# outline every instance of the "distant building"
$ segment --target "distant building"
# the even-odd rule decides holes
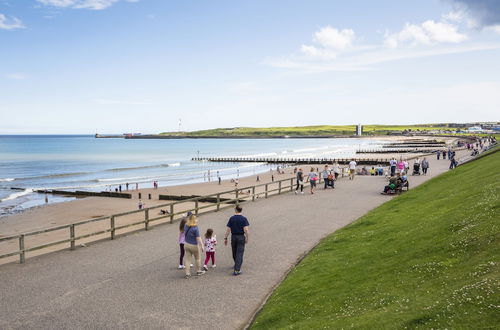
[[[363,131],[363,127],[360,123],[359,125],[358,123],[356,133],[357,136],[361,136]]]
[[[468,127],[467,130],[468,133],[479,133],[483,132],[483,128],[479,126],[471,126],[473,127]]]

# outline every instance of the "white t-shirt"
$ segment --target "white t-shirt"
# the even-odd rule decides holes
[[[350,162],[349,165],[349,169],[352,170],[356,169],[356,166],[357,164],[354,160]]]

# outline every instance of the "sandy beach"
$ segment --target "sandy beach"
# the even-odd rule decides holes
[[[194,195],[203,196],[223,192],[232,191],[220,198],[235,198],[235,184],[229,180],[222,180],[220,186],[215,175],[211,181],[191,184],[154,188],[133,189],[126,191],[132,193],[132,198],[128,199],[104,197],[86,197],[67,202],[50,204],[40,207],[31,208],[22,213],[0,218],[0,238],[53,227],[70,224],[80,221],[109,216],[120,213],[138,210],[139,198],[139,192],[142,196],[142,201],[147,208],[168,204],[169,200],[159,200],[159,195],[189,196]],[[275,181],[294,178],[293,167],[284,168],[284,174],[280,174],[275,170],[238,179],[238,189],[265,183],[269,183],[269,189],[277,189],[278,185]],[[68,228],[61,230],[53,231],[49,233],[26,237],[25,247],[27,248],[68,238]],[[109,221],[100,221],[78,226],[76,236],[83,235],[104,230],[110,227]],[[416,157],[422,157],[424,153],[411,153],[407,154],[386,154],[380,155],[360,154],[358,158],[380,158],[389,159],[393,157],[410,159]],[[135,222],[144,220],[144,214],[141,212],[119,217],[117,225],[125,225]],[[0,254],[14,252],[18,247],[18,240],[0,242]],[[155,224],[170,222],[170,216],[160,214],[161,206],[150,211],[150,218],[163,216]],[[41,250],[28,253],[28,257],[51,251],[68,248],[69,244],[65,243]],[[109,238],[109,233],[78,240],[76,244],[85,244],[92,241]],[[194,207],[194,202],[176,205],[175,213],[181,212]],[[145,225],[136,225],[119,231],[117,234],[143,229]],[[18,256],[0,259],[0,263],[18,261]],[[407,140],[400,137],[383,137],[392,141]],[[211,205],[210,210],[215,209],[215,204],[199,203],[199,206]],[[264,194],[264,187],[257,187],[256,193]],[[311,166],[303,165],[303,169],[306,174]],[[312,167],[322,170],[322,165],[314,164]],[[248,191],[242,191],[240,197],[248,196]],[[181,216],[177,214],[176,219]],[[149,183],[152,188],[153,183]],[[134,187],[133,183],[130,187]]]

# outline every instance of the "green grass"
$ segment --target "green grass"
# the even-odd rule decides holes
[[[357,126],[353,125],[334,126],[330,125],[322,125],[320,126],[282,127],[255,128],[251,127],[220,128],[188,132],[165,132],[160,134],[164,135],[185,136],[282,136],[287,135],[291,136],[338,135],[355,135]],[[429,130],[448,129],[454,131],[457,129],[445,127],[443,124],[435,125],[415,125],[411,126],[405,125],[398,126],[390,125],[367,125],[363,126],[364,134],[369,135],[377,135],[386,134],[394,132],[401,132],[407,130],[424,132]]]
[[[373,210],[352,224],[327,237],[296,267],[272,295],[252,326],[253,329],[317,329],[321,328],[394,329],[498,329],[500,324],[499,213],[500,152],[496,152],[437,177]]]

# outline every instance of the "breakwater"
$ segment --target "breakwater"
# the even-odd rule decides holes
[[[375,159],[353,158],[283,158],[261,157],[195,157],[191,159],[195,161],[224,162],[246,162],[250,163],[254,162],[259,163],[282,164],[331,164],[336,163],[343,164],[347,164],[354,159],[359,165],[367,165],[388,164],[388,160],[380,158]]]

